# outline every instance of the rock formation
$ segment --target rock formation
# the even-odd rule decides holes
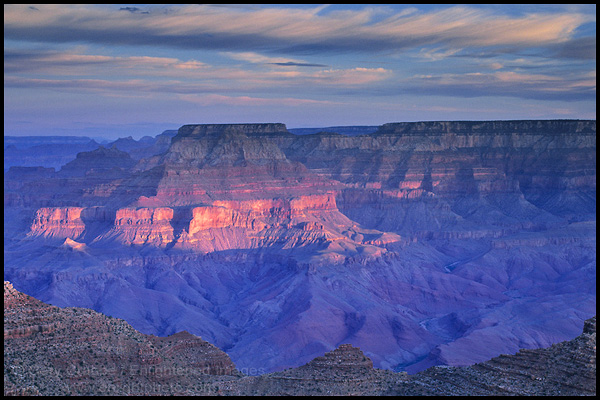
[[[228,356],[216,347],[193,335],[183,332],[166,337],[157,337],[139,333],[124,321],[108,317],[91,310],[76,308],[60,308],[43,303],[14,289],[11,283],[4,281],[4,395],[69,395],[216,394],[215,387],[220,380],[241,376]]]
[[[66,207],[62,208],[41,208],[37,210],[30,230],[29,235],[34,236],[39,236],[64,239],[65,238],[77,239],[85,230],[85,225],[81,218],[82,207]]]
[[[83,176],[95,173],[109,173],[114,170],[126,170],[134,166],[135,162],[128,153],[121,151],[115,147],[107,148],[101,146],[97,149],[89,152],[82,152],[78,153],[75,159],[62,167],[59,172],[59,176]]]
[[[596,316],[585,321],[582,334],[572,340],[559,343],[543,349],[523,350],[514,355],[502,355],[485,362],[466,367],[433,367],[413,376],[405,383],[399,385],[387,394],[402,395],[521,395],[567,396],[596,395]]]
[[[253,368],[271,372],[302,365],[345,342],[361,348],[376,367],[414,373],[435,365],[465,366],[525,348],[541,348],[577,336],[582,321],[595,313],[595,232],[596,174],[595,121],[554,120],[550,121],[463,121],[384,124],[371,134],[352,136],[329,132],[293,136],[282,124],[185,125],[167,146],[148,151],[129,140],[82,154],[59,170],[11,168],[5,175],[5,276],[29,294],[55,305],[88,307],[126,320],[143,333],[165,336],[185,330],[226,349],[239,368]],[[126,151],[141,150],[135,158]]]
[[[100,144],[88,137],[58,136],[28,136],[24,137],[16,136],[8,136],[4,135],[4,172],[6,173],[10,168],[37,167],[41,166],[46,168],[59,170],[61,167],[74,159],[78,153],[91,151],[98,148]]]
[[[166,207],[159,207],[155,208],[127,208],[117,210],[113,229],[107,236],[118,236],[120,242],[126,245],[141,245],[148,244],[157,247],[165,246],[174,240],[173,226],[170,224],[173,217],[173,209]]]
[[[360,349],[348,344],[343,344],[300,367],[258,376],[241,374],[235,367],[227,355],[214,346],[187,332],[182,332],[166,337],[143,335],[121,320],[110,318],[90,310],[75,308],[59,308],[45,304],[14,289],[11,283],[4,281],[4,395],[216,395],[506,395],[596,395],[596,317],[585,322],[583,333],[571,341],[562,342],[545,349],[523,350],[514,355],[504,355],[470,367],[434,367],[412,376],[373,368],[373,363]]]

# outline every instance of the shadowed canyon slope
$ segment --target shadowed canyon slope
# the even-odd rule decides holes
[[[14,289],[10,283],[4,281],[4,395],[324,395],[497,395],[501,394],[524,395],[594,395],[596,390],[596,328],[595,317],[586,321],[582,333],[573,340],[560,343],[545,349],[523,350],[515,355],[506,355],[469,367],[434,367],[412,376],[373,368],[373,363],[360,349],[349,344],[343,344],[299,367],[260,376],[249,376],[238,371],[225,353],[194,335],[182,332],[164,338],[140,334],[124,321],[108,317],[88,309],[76,308],[60,308],[43,303]]]
[[[54,305],[86,307],[123,319],[143,333],[165,336],[184,330],[200,336],[227,352],[238,367],[268,372],[298,366],[346,342],[360,347],[376,367],[414,372],[436,365],[468,365],[522,349],[544,347],[579,335],[583,321],[595,314],[596,121],[553,120],[549,121],[476,121],[390,123],[367,135],[349,136],[326,132],[294,136],[281,124],[184,125],[164,152],[140,159],[122,150],[102,148],[81,154],[58,171],[36,168],[11,168],[5,175],[5,278],[25,293]]]

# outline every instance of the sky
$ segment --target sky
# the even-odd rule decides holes
[[[504,5],[367,5],[363,4],[239,5],[93,5],[4,5],[4,135],[71,135],[109,138],[155,136],[167,129],[176,129],[185,124],[274,122],[285,123],[288,128],[369,125],[407,121],[532,119],[596,119],[596,4]]]

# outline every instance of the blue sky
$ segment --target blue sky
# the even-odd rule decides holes
[[[435,120],[544,119],[563,118],[596,119],[596,5],[340,5],[153,5],[4,5],[4,135],[76,135],[137,138],[192,123],[283,122],[290,128],[347,125],[378,125],[389,122]]]

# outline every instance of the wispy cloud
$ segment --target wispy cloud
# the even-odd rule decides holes
[[[107,73],[107,68],[114,69],[120,69],[124,72],[138,73],[145,70],[160,70],[165,71],[175,69],[197,69],[206,67],[206,64],[195,60],[183,61],[175,58],[163,57],[135,56],[114,56],[79,54],[72,51],[39,51],[10,49],[4,48],[4,73],[41,72],[48,74],[72,75],[96,73],[102,72]]]
[[[595,16],[578,13],[532,13],[522,16],[497,15],[491,11],[460,6],[426,12],[398,12],[382,20],[374,21],[375,8],[326,13],[319,7],[311,9],[279,8],[243,9],[193,5],[161,7],[149,5],[144,15],[133,8],[126,13],[109,6],[79,5],[39,5],[35,12],[24,5],[5,5],[4,14],[4,38],[56,42],[70,42],[81,41],[101,44],[158,45],[182,48],[213,49],[236,51],[244,49],[293,52],[348,51],[372,52],[377,51],[391,51],[428,46],[455,48],[479,46],[538,46],[562,43],[570,39],[574,31],[583,23],[595,20]]]
[[[280,57],[274,57],[268,56],[254,52],[222,52],[222,54],[232,59],[256,64],[260,64],[293,67],[295,66],[304,67],[328,67],[328,65],[315,63],[310,63],[303,60]]]
[[[279,87],[298,87],[315,84],[340,87],[349,86],[354,87],[369,84],[389,78],[393,73],[383,68],[362,68],[340,69],[320,68],[316,71],[282,70],[264,69],[254,70],[236,66],[221,67],[194,60],[185,61],[169,57],[145,57],[136,56],[122,57],[80,54],[69,52],[50,51],[44,52],[5,49],[5,84],[14,87],[18,84],[45,87],[64,88],[70,90],[84,90],[91,88],[95,90],[101,87],[130,90],[137,86],[142,91],[153,88],[179,93],[208,87],[225,91],[228,87],[249,90],[267,90]],[[305,64],[298,60],[263,56],[257,53],[246,53],[226,53],[232,58],[249,62],[270,65],[277,63]],[[95,77],[91,79],[72,79],[77,76]],[[45,78],[32,77],[31,74],[43,74]],[[133,79],[124,80],[125,76]]]
[[[316,83],[327,85],[339,85],[346,86],[365,85],[370,84],[387,79],[392,75],[392,71],[382,68],[368,68],[359,67],[351,69],[329,69],[310,74],[309,79]]]
[[[28,78],[9,76],[5,76],[4,81],[5,88],[48,89],[63,91],[83,93],[88,93],[92,92],[111,96],[118,92],[126,92],[130,95],[137,93],[143,94],[154,93],[158,96],[162,94],[171,93],[194,93],[211,92],[222,89],[216,85],[213,85],[201,83],[191,84],[179,81],[153,81],[137,79],[122,80],[90,79],[60,79]]]
[[[274,106],[278,106],[282,105],[287,106],[316,105],[330,105],[335,103],[331,101],[326,101],[309,99],[293,98],[262,98],[246,96],[228,96],[216,94],[207,94],[205,95],[182,95],[178,97],[185,101],[206,106],[213,105],[249,106],[251,107]]]
[[[551,47],[556,51],[556,55],[561,58],[588,60],[596,60],[596,37],[583,37],[581,38],[576,38],[563,43]]]
[[[435,75],[418,75],[405,82],[404,89],[416,93],[431,95],[442,95],[458,97],[482,97],[507,96],[528,99],[551,100],[594,100],[596,95],[596,78],[595,73],[579,74],[567,77],[561,77],[539,74],[529,74],[510,71],[497,71],[489,73],[445,74]]]

